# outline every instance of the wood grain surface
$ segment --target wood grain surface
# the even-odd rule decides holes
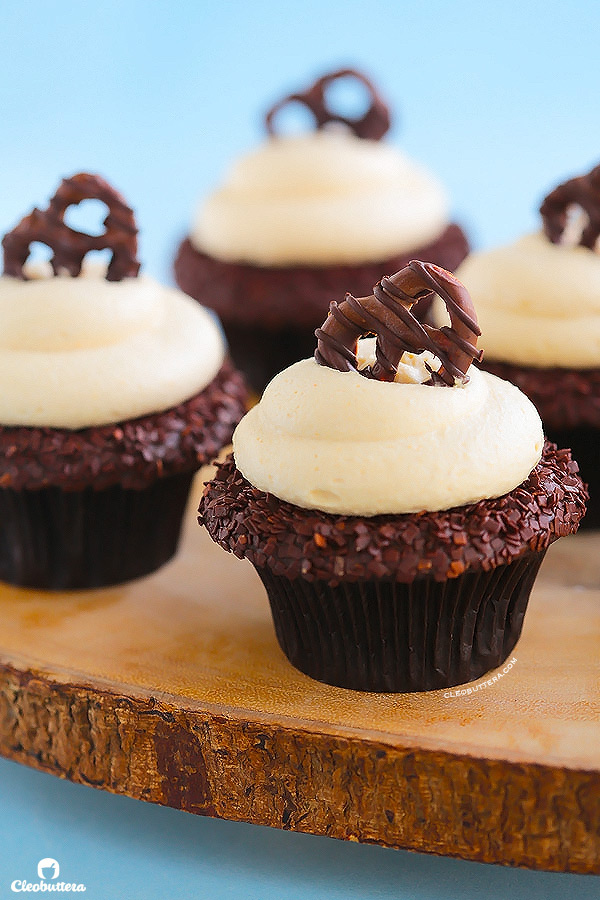
[[[277,646],[264,590],[251,567],[216,548],[195,523],[193,501],[178,557],[153,576],[117,588],[57,595],[0,585],[0,754],[74,781],[201,814],[477,860],[561,871],[600,872],[600,533],[564,539],[551,548],[535,588],[511,669],[478,680],[479,690],[459,696],[442,691],[410,695],[362,694],[316,683],[292,668]]]

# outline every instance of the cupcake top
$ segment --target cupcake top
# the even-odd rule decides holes
[[[266,266],[359,264],[379,260],[426,245],[440,235],[448,223],[448,199],[437,179],[381,139],[390,125],[387,109],[366,77],[352,70],[340,70],[318,80],[305,93],[293,94],[276,104],[267,115],[269,136],[265,143],[233,165],[222,186],[202,203],[188,238],[196,249],[219,259]],[[350,77],[359,79],[370,92],[371,104],[363,118],[352,120],[334,114],[327,108],[326,91],[334,80]],[[305,104],[315,118],[316,132],[295,136],[282,136],[274,134],[274,121],[279,110],[290,102]]]
[[[277,376],[267,388],[260,403],[244,416],[233,437],[236,467],[253,487],[306,509],[315,509],[342,515],[369,516],[443,510],[506,494],[526,480],[542,456],[543,438],[540,418],[531,402],[514,386],[479,370],[468,370],[471,362],[482,355],[476,348],[479,327],[468,293],[451,274],[431,264],[414,261],[397,274],[378,283],[371,298],[347,297],[341,304],[332,303],[326,324],[316,332],[319,340],[315,358],[298,362]],[[439,330],[417,322],[410,312],[411,305],[434,292],[444,301],[452,323]],[[374,332],[377,339],[363,337]]]
[[[213,316],[184,294],[138,275],[136,228],[131,210],[116,191],[96,175],[80,174],[63,181],[47,210],[35,210],[4,237],[4,273],[0,278],[0,378],[4,387],[0,395],[0,421],[1,425],[77,429],[100,426],[171,409],[204,389],[213,379],[224,363],[225,349],[220,329]],[[104,235],[86,235],[69,228],[63,220],[67,207],[87,199],[101,199],[109,208]],[[45,242],[54,252],[51,263],[39,266],[25,265],[33,241]],[[112,249],[112,257],[107,267],[81,266],[88,250]]]
[[[507,246],[470,255],[457,271],[457,275],[470,291],[477,305],[479,319],[488,358],[530,367],[561,367],[573,369],[595,368],[600,366],[600,255],[597,246],[600,229],[600,165],[588,174],[568,181],[554,189],[542,203],[543,231],[525,236]]]

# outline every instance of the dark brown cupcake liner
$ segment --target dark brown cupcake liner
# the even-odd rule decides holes
[[[468,240],[459,225],[451,223],[437,239],[429,244],[383,260],[355,265],[265,267],[219,260],[196,250],[187,238],[180,246],[174,264],[175,277],[180,288],[203,304],[215,310],[221,319],[235,365],[246,374],[254,390],[261,391],[275,374],[299,359],[312,355],[315,345],[314,330],[322,324],[332,300],[342,300],[347,291],[360,295],[369,294],[383,273],[393,274],[414,258],[434,263],[452,271],[462,262],[469,250]],[[420,315],[426,316],[427,306],[421,304]]]
[[[162,478],[142,489],[129,489],[116,485],[99,490],[89,487],[74,492],[57,487],[29,490],[0,489],[0,580],[20,586],[53,590],[97,588],[125,582],[153,572],[169,560],[177,549],[183,515],[193,474],[188,472]]]
[[[240,326],[229,323],[223,325],[230,355],[236,365],[244,374],[253,391],[260,395],[268,383],[280,372],[298,360],[309,358],[314,354],[316,343],[315,328],[298,328],[288,327],[272,330],[259,326]]]
[[[588,486],[589,498],[587,505],[587,512],[580,525],[581,529],[595,529],[600,528],[600,428],[586,425],[566,428],[546,427],[549,439],[571,449],[573,457],[579,465],[580,474],[582,479]]]
[[[519,638],[531,590],[546,551],[527,553],[510,564],[498,566],[489,571],[475,571],[441,582],[427,576],[406,584],[387,579],[332,585],[325,580],[309,581],[274,575],[268,567],[256,567],[268,594],[278,641],[289,661],[300,671],[321,682],[360,691],[395,692],[414,692],[447,688],[476,679],[505,661]]]

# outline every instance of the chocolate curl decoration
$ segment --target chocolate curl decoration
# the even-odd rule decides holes
[[[349,127],[358,138],[380,140],[390,127],[390,117],[388,108],[379,95],[374,86],[364,75],[354,69],[342,69],[326,75],[316,81],[312,86],[302,93],[293,93],[275,104],[266,115],[266,127],[269,134],[275,134],[274,119],[281,109],[291,103],[297,102],[307,107],[314,117],[317,130],[330,123],[341,123]],[[326,90],[332,82],[343,78],[354,78],[366,87],[370,96],[370,105],[362,117],[352,119],[336,114],[329,109],[326,98]]]
[[[476,347],[480,331],[471,298],[465,287],[447,271],[430,263],[414,260],[390,278],[385,276],[375,286],[371,297],[357,298],[348,293],[342,303],[330,303],[329,315],[322,327],[314,331],[318,341],[315,358],[318,363],[342,371],[358,370],[356,353],[358,338],[376,333],[376,363],[370,368],[360,370],[362,375],[384,381],[393,381],[403,352],[419,353],[428,350],[442,362],[439,371],[433,372],[427,384],[453,386],[457,381],[468,383],[467,370],[474,359],[481,360],[483,352]],[[452,324],[438,329],[418,321],[410,311],[414,303],[436,293],[445,304]]]
[[[85,173],[81,173],[63,180],[46,210],[33,209],[14,229],[6,234],[2,241],[4,252],[4,274],[26,281],[24,266],[29,256],[31,244],[36,241],[45,244],[53,251],[51,265],[55,276],[65,271],[73,277],[80,275],[83,259],[89,251],[109,249],[113,251],[106,275],[108,281],[118,281],[127,277],[134,277],[139,273],[140,264],[137,258],[137,228],[132,210],[127,205],[121,195],[99,176]],[[87,199],[100,200],[110,209],[104,223],[105,231],[100,235],[89,235],[70,228],[64,221],[66,209]]]
[[[587,174],[568,180],[554,189],[544,200],[540,208],[545,234],[552,243],[559,243],[567,224],[569,208],[575,205],[581,207],[588,217],[588,222],[581,235],[579,244],[593,250],[600,235],[600,164]]]

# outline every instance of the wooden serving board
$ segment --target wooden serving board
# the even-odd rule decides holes
[[[14,760],[78,782],[200,814],[477,860],[561,871],[600,872],[600,533],[561,540],[550,550],[535,588],[512,668],[491,684],[463,696],[448,696],[442,691],[410,695],[362,694],[322,685],[293,670],[276,643],[266,595],[251,566],[224,553],[196,526],[192,502],[179,556],[155,575],[118,588],[58,595],[0,585],[0,753]]]

